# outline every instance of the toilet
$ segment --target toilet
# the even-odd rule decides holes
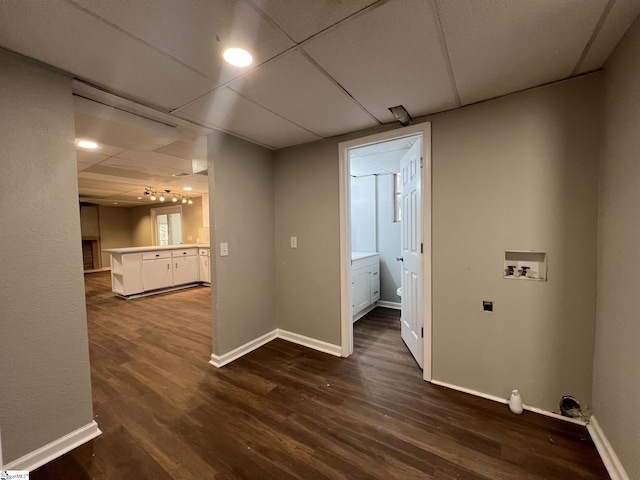
[[[397,294],[400,298],[402,295],[402,289],[400,286],[397,290]]]

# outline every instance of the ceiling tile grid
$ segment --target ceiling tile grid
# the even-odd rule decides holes
[[[463,104],[468,104],[503,95],[568,77],[577,63],[605,7],[607,0],[532,0],[524,1],[500,0],[479,2],[475,0],[436,0],[440,18],[458,90]]]

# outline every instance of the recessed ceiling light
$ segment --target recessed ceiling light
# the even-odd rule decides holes
[[[86,140],[79,140],[77,143],[78,146],[82,148],[92,149],[96,149],[99,145],[95,142]]]
[[[137,199],[140,200],[144,197],[138,196]]]
[[[187,186],[182,189],[185,191],[192,191],[192,187]]]
[[[247,51],[243,49],[233,47],[235,48],[228,48],[223,52],[223,56],[226,62],[234,66],[241,67],[245,67],[251,64],[253,60],[252,55]]]

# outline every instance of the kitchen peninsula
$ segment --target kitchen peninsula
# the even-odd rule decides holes
[[[200,284],[210,284],[210,245],[198,244],[183,245],[132,247],[104,249],[103,252],[111,254],[111,269],[112,291],[120,296],[129,298],[136,296],[158,293],[184,288]]]

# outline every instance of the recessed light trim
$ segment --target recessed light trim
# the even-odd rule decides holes
[[[192,187],[188,186],[186,186],[182,189],[185,191],[191,191],[193,190]]]
[[[247,51],[241,48],[234,47],[226,49],[223,53],[223,57],[228,64],[238,67],[244,67],[249,66],[253,62],[253,58],[251,54]]]
[[[98,148],[98,144],[96,142],[88,140],[77,140],[77,145],[82,148],[92,149],[96,149]]]

